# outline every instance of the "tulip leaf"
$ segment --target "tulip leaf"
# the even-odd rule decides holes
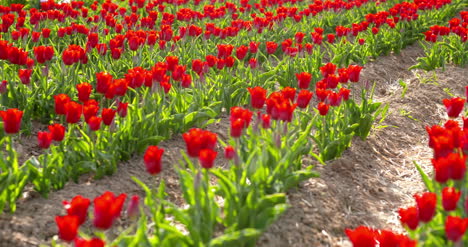
[[[222,235],[211,240],[208,246],[211,247],[231,247],[245,246],[247,242],[254,240],[259,237],[262,232],[260,230],[252,228],[247,228],[242,230]]]

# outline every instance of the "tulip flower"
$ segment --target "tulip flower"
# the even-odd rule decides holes
[[[270,118],[271,119],[270,115],[266,114],[264,114],[261,116],[262,126],[265,129],[267,129],[271,127],[271,122]]]
[[[95,116],[90,116],[87,121],[86,121],[90,129],[90,130],[95,131],[99,130],[101,126],[102,118]]]
[[[37,137],[39,147],[43,149],[48,149],[50,146],[52,142],[53,138],[51,133],[49,132],[45,132],[39,131]]]
[[[236,155],[237,155],[235,150],[234,147],[230,146],[226,146],[228,147],[225,147],[224,153],[224,157],[229,160],[230,160],[234,159]]]
[[[66,113],[65,105],[69,102],[70,102],[70,98],[68,95],[64,94],[54,95],[55,105],[55,111],[57,115],[65,115]]]
[[[459,217],[453,216],[448,216],[445,222],[445,229],[446,237],[450,240],[454,242],[458,242],[464,235],[467,229],[468,225],[468,219],[463,219]]]
[[[212,168],[214,164],[214,163],[215,158],[216,160],[217,152],[211,149],[202,149],[200,152],[199,159],[200,163],[203,168],[208,169]]]
[[[5,94],[7,92],[7,88],[8,82],[5,80],[4,80],[0,82],[0,95],[3,94]]]
[[[61,141],[64,139],[65,133],[65,128],[63,125],[56,123],[58,124],[49,125],[48,128],[50,132],[52,135],[52,139],[55,141]]]
[[[312,75],[310,73],[306,72],[300,72],[302,73],[297,73],[295,74],[298,81],[298,87],[301,89],[308,89],[312,78]]]
[[[297,103],[298,107],[302,108],[306,108],[308,106],[311,99],[313,95],[313,93],[307,90],[301,90],[298,95],[297,99]]]
[[[250,94],[251,104],[253,108],[260,109],[264,106],[266,98],[266,89],[264,89],[260,87],[256,86],[258,87],[251,88],[247,88]]]
[[[18,72],[18,74],[22,83],[26,85],[30,84],[31,77],[32,71],[32,69],[19,69]]]
[[[329,105],[328,105],[323,102],[319,102],[318,106],[317,107],[318,110],[320,115],[324,116],[327,115],[327,114],[329,110]]]
[[[200,150],[205,149],[214,149],[215,146],[217,142],[217,135],[211,132],[202,130],[197,128],[193,128],[195,129],[190,129],[188,133],[184,133],[182,136],[186,144],[187,152],[190,157],[198,157],[200,154]]]
[[[87,218],[88,210],[90,204],[90,200],[80,195],[76,195],[70,202],[66,201],[63,201],[63,204],[66,210],[68,215],[73,216],[77,216],[79,220],[78,221],[79,226],[85,222]]]
[[[462,98],[456,97],[454,98],[448,99],[444,99],[443,102],[446,108],[448,116],[451,118],[457,118],[463,109],[464,105],[466,100]]]
[[[152,175],[158,174],[161,172],[162,168],[161,159],[164,152],[164,149],[160,148],[156,146],[149,146],[146,151],[144,157],[144,161],[146,168],[147,172],[151,174]]]
[[[78,123],[81,117],[82,112],[83,108],[82,105],[79,104],[73,101],[71,101],[65,104],[66,119],[67,123]]]
[[[418,227],[419,221],[419,217],[418,208],[413,206],[414,207],[405,208],[407,209],[400,208],[398,212],[399,212],[400,220],[402,224],[403,225],[408,227],[409,229],[414,230]]]
[[[442,203],[444,210],[448,211],[452,211],[456,209],[457,208],[457,204],[461,195],[461,191],[457,191],[457,189],[452,187],[445,187],[442,191]]]
[[[359,226],[359,227],[353,230],[349,229],[346,229],[345,232],[348,237],[352,243],[354,247],[376,247],[377,245],[375,237],[376,233],[376,231],[367,227],[363,226]]]
[[[434,217],[436,208],[437,201],[437,197],[435,193],[427,192],[421,195],[417,194],[414,197],[416,201],[418,209],[419,216],[419,220],[426,223],[430,221]]]
[[[119,102],[117,109],[117,112],[120,117],[123,118],[127,116],[128,108],[128,104],[130,103],[125,103]]]
[[[116,110],[107,108],[104,108],[101,113],[102,117],[103,123],[108,126],[111,125],[114,119],[116,112]]]
[[[93,238],[90,240],[83,239],[79,238],[75,238],[74,243],[75,245],[73,246],[78,247],[105,247],[105,242],[102,240],[98,238]]]
[[[358,82],[360,77],[360,73],[363,67],[358,65],[350,65],[348,68],[349,78],[351,82]]]
[[[21,122],[23,114],[23,111],[21,111],[15,108],[11,109],[9,109],[5,111],[0,111],[0,116],[3,120],[3,125],[5,133],[10,134],[15,134],[19,132],[21,126]]]
[[[77,236],[79,225],[79,220],[78,216],[71,215],[68,215],[64,216],[56,216],[55,220],[58,228],[58,234],[60,239],[65,241],[68,242],[72,241]]]
[[[83,102],[84,103],[89,100],[91,92],[92,92],[92,85],[88,83],[83,83],[75,85],[78,92],[78,97],[79,101]]]
[[[116,197],[112,192],[106,191],[102,195],[95,198],[94,201],[94,215],[93,224],[96,228],[100,229],[105,230],[109,229],[112,225],[116,218],[120,217],[121,211],[127,195],[123,193]]]
[[[139,214],[139,203],[140,199],[138,195],[133,195],[130,200],[127,210],[127,216],[130,218],[134,218],[138,216]]]

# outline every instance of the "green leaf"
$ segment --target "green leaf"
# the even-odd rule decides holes
[[[211,240],[208,246],[213,247],[231,247],[229,246],[236,247],[245,246],[246,243],[250,241],[254,240],[259,237],[262,232],[260,230],[252,228],[247,228],[242,230],[222,235],[218,237]]]
[[[424,183],[427,189],[431,192],[435,192],[435,190],[432,179],[430,179],[427,175],[421,168],[417,163],[418,162],[414,161],[413,162],[421,176]]]

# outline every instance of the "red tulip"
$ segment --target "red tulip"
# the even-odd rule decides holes
[[[466,156],[462,156],[456,153],[450,153],[448,156],[437,159],[433,159],[432,161],[434,168],[436,181],[440,183],[445,183],[449,179],[460,180],[464,178],[466,171]]]
[[[276,52],[278,45],[277,43],[269,41],[267,41],[266,44],[267,53],[270,54],[272,54]]]
[[[296,73],[296,77],[298,81],[298,87],[301,89],[308,89],[312,78],[312,75],[310,73],[306,72],[302,72],[300,73]]]
[[[340,88],[339,93],[340,98],[344,100],[345,101],[349,100],[350,92],[352,92],[348,89],[344,88]]]
[[[138,216],[139,214],[139,199],[140,199],[138,195],[133,195],[135,196],[132,196],[127,209],[127,216],[130,218],[134,218]]]
[[[249,47],[250,53],[254,54],[258,52],[258,48],[260,44],[260,42],[256,42],[252,41],[249,43]]]
[[[217,153],[217,152],[211,149],[203,149],[200,151],[199,160],[200,162],[202,167],[206,169],[208,169],[212,168],[214,164],[214,160],[216,159]]]
[[[96,90],[98,93],[105,94],[107,91],[109,87],[109,86],[113,80],[113,76],[106,72],[98,72],[100,73],[96,73],[96,77],[97,81],[96,86]]]
[[[313,95],[313,93],[307,90],[301,90],[298,95],[297,102],[298,107],[302,108],[306,108],[308,106],[311,99]]]
[[[65,115],[66,113],[65,105],[69,102],[70,102],[70,98],[68,95],[64,94],[54,95],[55,103],[55,111],[57,115]]]
[[[190,75],[188,74],[184,74],[182,77],[182,81],[181,85],[183,88],[187,88],[190,87],[191,83],[192,83],[192,79]]]
[[[106,230],[110,228],[116,218],[120,217],[121,211],[127,195],[125,193],[121,194],[117,197],[111,192],[107,191],[102,195],[95,198],[94,201],[94,214],[93,225],[99,229]]]
[[[463,219],[459,217],[453,216],[448,216],[445,223],[445,232],[448,239],[454,242],[458,242],[464,235],[467,229],[468,223],[468,219]]]
[[[97,116],[97,114],[99,110],[99,106],[96,104],[89,104],[89,103],[91,100],[84,105],[83,110],[83,114],[85,118],[85,121],[88,122],[89,118],[92,116]]]
[[[462,98],[456,97],[454,98],[448,99],[444,99],[443,102],[446,108],[448,116],[451,118],[457,118],[463,109],[464,105],[466,100]]]
[[[321,67],[320,66],[320,70],[324,78],[331,74],[334,74],[336,70],[336,68],[337,66],[331,63],[327,63],[327,64]]]
[[[147,172],[153,175],[160,173],[162,169],[161,159],[165,149],[159,148],[156,146],[149,146],[146,151],[144,157],[144,161],[146,168]]]
[[[72,101],[69,102],[65,104],[66,119],[67,123],[76,123],[80,120],[83,108],[82,105]]]
[[[231,160],[237,155],[235,150],[234,147],[230,146],[226,146],[224,151],[224,155],[226,159]]]
[[[348,72],[350,81],[353,82],[358,82],[360,77],[360,73],[363,67],[362,67],[358,65],[350,65],[348,68]]]
[[[348,229],[345,230],[346,234],[352,243],[354,247],[373,247],[377,246],[375,235],[377,234],[375,230],[369,228],[364,226],[360,226],[354,230]]]
[[[85,222],[87,218],[88,210],[90,204],[90,200],[87,198],[80,196],[82,195],[77,195],[70,201],[72,202],[64,201],[63,200],[63,204],[66,210],[67,210],[67,214],[71,216],[77,216],[79,220],[78,221],[79,226]]]
[[[65,132],[65,128],[63,125],[59,124],[52,124],[54,125],[49,125],[48,128],[50,132],[52,135],[52,139],[55,141],[62,141],[64,138]]]
[[[360,45],[364,45],[365,41],[365,39],[361,39],[363,38],[359,39],[358,41]]]
[[[126,116],[128,112],[128,104],[130,103],[125,103],[119,102],[117,109],[117,111],[118,115],[122,118],[126,117]]]
[[[296,93],[296,89],[291,87],[286,87],[284,88],[280,91],[283,96],[287,99],[292,102],[294,102]]]
[[[5,133],[10,134],[15,134],[19,132],[21,126],[21,122],[23,114],[23,111],[21,111],[15,108],[11,109],[9,109],[5,111],[0,111],[0,116],[3,120],[3,125]]]
[[[400,222],[401,220],[402,225],[409,227],[411,230],[415,230],[418,226],[419,222],[419,217],[418,208],[413,206],[405,209],[401,208],[399,210]]]
[[[109,126],[110,125],[111,125],[117,111],[109,108],[104,108],[102,111],[101,116],[102,114],[102,119],[104,124]]]
[[[200,150],[205,149],[214,149],[215,146],[217,142],[217,135],[211,132],[202,130],[197,128],[193,128],[195,129],[190,129],[188,133],[185,133],[182,135],[185,142],[186,142],[187,152],[190,157],[198,157],[200,154]]]
[[[236,118],[238,119],[231,119],[230,124],[231,122],[231,128],[230,133],[231,137],[235,138],[239,138],[242,134],[242,131],[244,127],[244,121],[240,118]]]
[[[56,216],[55,219],[58,229],[58,234],[60,239],[69,242],[73,240],[77,236],[79,225],[79,219],[77,216],[67,215],[65,216]]]
[[[95,131],[99,130],[101,126],[102,118],[95,116],[90,116],[87,121],[86,121],[90,129],[90,130]]]
[[[93,238],[90,240],[83,239],[79,238],[75,238],[74,242],[75,246],[76,247],[105,247],[105,242],[102,240],[98,238]]]
[[[320,115],[324,116],[327,115],[327,114],[329,110],[329,105],[328,105],[323,102],[319,102],[318,106],[317,107],[318,110]]]
[[[421,195],[416,194],[414,197],[416,200],[417,205],[419,214],[419,220],[426,223],[430,221],[434,217],[436,208],[437,201],[437,197],[435,193],[427,192]]]
[[[22,83],[26,85],[30,84],[31,77],[32,71],[32,69],[19,69],[18,72],[18,74]]]
[[[6,80],[2,80],[4,81],[1,81],[0,86],[0,95],[3,94],[4,94],[7,92],[7,88],[8,82]]]
[[[266,114],[264,114],[261,116],[262,126],[265,129],[267,129],[271,127],[270,115]]]
[[[48,149],[50,146],[52,142],[53,138],[52,139],[52,134],[49,132],[45,132],[39,131],[38,134],[37,138],[39,147],[43,149]]]
[[[240,60],[244,59],[247,53],[249,48],[247,46],[243,45],[239,46],[236,50],[236,57]]]
[[[456,209],[457,208],[457,204],[461,195],[461,191],[457,191],[455,188],[451,187],[445,187],[442,191],[442,203],[444,210],[448,211],[452,211]]]
[[[79,101],[83,102],[84,103],[89,100],[91,92],[92,92],[92,85],[88,83],[83,83],[75,85],[78,92],[78,97]]]
[[[249,65],[251,69],[254,69],[258,67],[258,63],[256,58],[251,58],[249,61]]]
[[[266,98],[266,89],[264,89],[260,87],[256,86],[258,87],[251,88],[247,88],[250,94],[251,104],[253,108],[260,109],[264,106]]]
[[[175,68],[177,64],[178,66],[179,58],[176,56],[167,56],[169,57],[165,57],[167,58],[165,59],[168,66],[168,70],[171,71],[173,71]]]

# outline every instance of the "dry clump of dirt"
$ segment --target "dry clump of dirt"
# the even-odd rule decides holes
[[[442,123],[446,118],[445,109],[441,102],[443,98],[449,98],[448,88],[453,95],[464,96],[464,88],[468,83],[468,68],[447,67],[445,71],[439,69],[434,72],[408,71],[407,68],[414,64],[415,58],[423,54],[419,47],[414,46],[406,49],[400,54],[380,58],[376,61],[364,66],[361,82],[377,82],[375,100],[389,105],[389,116],[379,125],[388,127],[373,130],[367,141],[355,138],[350,148],[338,159],[330,162],[325,166],[317,166],[316,170],[320,173],[320,178],[310,179],[288,193],[290,208],[278,221],[274,223],[258,242],[258,246],[352,246],[345,236],[345,229],[363,225],[403,232],[397,216],[397,209],[414,203],[413,194],[424,191],[420,176],[412,161],[416,161],[425,171],[430,173],[432,168],[430,162],[432,153],[427,145],[428,141],[425,127]],[[399,84],[400,80],[407,85],[407,90],[402,98],[404,88]]]

